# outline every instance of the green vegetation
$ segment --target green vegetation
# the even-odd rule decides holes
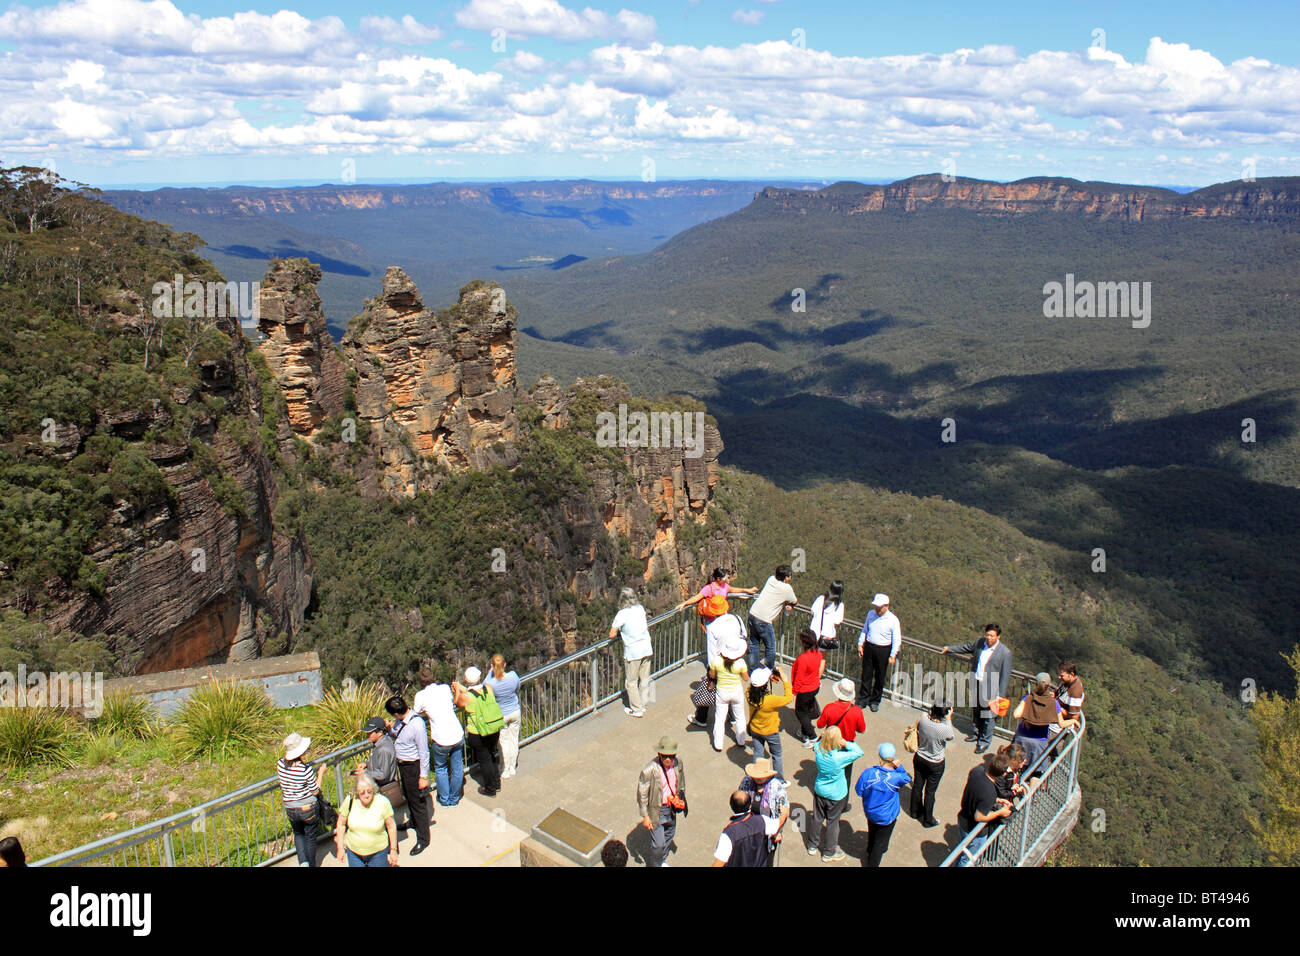
[[[277,734],[280,726],[276,710],[264,691],[249,684],[216,682],[196,689],[186,700],[171,722],[170,735],[179,756],[187,760],[205,759],[219,760],[256,750]]]
[[[367,682],[342,688],[330,688],[315,706],[303,732],[312,739],[313,746],[318,749],[332,750],[357,742],[359,738],[358,731],[370,717],[384,715],[383,704],[390,695],[386,688],[376,682]]]
[[[126,216],[96,198],[96,192],[25,167],[0,171],[0,449],[0,562],[0,602],[31,612],[50,600],[50,592],[70,587],[97,597],[105,584],[104,573],[89,557],[111,524],[172,502],[172,492],[155,460],[182,450],[209,480],[226,510],[241,514],[245,506],[238,488],[224,473],[211,444],[218,430],[248,445],[247,423],[204,383],[203,363],[227,362],[242,349],[243,337],[233,321],[156,316],[152,294],[154,283],[222,278],[196,251],[200,238]]]
[[[103,702],[101,714],[91,722],[92,731],[96,734],[135,740],[149,740],[161,731],[160,717],[146,698],[122,692],[107,695]]]
[[[71,766],[86,733],[76,719],[65,711],[55,707],[25,706],[2,706],[0,710],[0,767],[22,770],[41,765],[65,767]]]
[[[1256,732],[1258,749],[1263,772],[1264,808],[1262,818],[1252,821],[1266,860],[1270,865],[1293,867],[1300,865],[1300,699],[1266,692],[1251,707],[1250,716]],[[1285,656],[1292,672],[1300,679],[1300,645]]]

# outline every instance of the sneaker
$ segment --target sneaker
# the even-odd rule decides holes
[[[974,750],[974,754],[979,755],[985,753],[989,749],[989,745],[985,744],[980,744]]]
[[[942,825],[939,820],[933,818],[929,818],[922,821],[923,827],[928,828],[936,827]]]
[[[810,856],[816,856],[820,854],[820,848],[816,845],[807,845],[807,851]]]
[[[646,714],[646,710],[631,710],[631,716],[637,718],[643,718]]]
[[[976,742],[978,739],[977,735],[971,734],[964,737],[963,740],[966,742]]]
[[[827,863],[833,863],[842,861],[847,859],[847,854],[841,849],[837,849],[834,855],[828,857],[823,855],[822,862]]]
[[[802,741],[802,746],[807,749],[811,749],[815,747],[817,742],[817,738],[810,738]]]
[[[623,708],[626,714],[630,716],[636,716],[636,711],[629,706],[625,705]]]
[[[870,710],[874,713],[879,711],[881,703],[877,702],[870,704]]]

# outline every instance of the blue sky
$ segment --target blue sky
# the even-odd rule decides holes
[[[0,163],[52,165],[63,176],[95,184],[504,178],[656,178],[891,179],[937,170],[1003,181],[1033,175],[1197,185],[1242,177],[1300,174],[1300,72],[1294,3],[1257,2],[1220,10],[1209,4],[1014,3],[985,6],[941,2],[909,5],[784,0],[563,3],[558,0],[468,0],[420,7],[385,2],[266,5],[176,0],[64,0],[0,6]]]

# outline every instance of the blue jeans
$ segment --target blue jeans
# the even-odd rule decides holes
[[[757,760],[765,756],[770,755],[777,777],[784,781],[782,762],[782,748],[780,731],[769,735],[762,735],[756,734],[751,731],[754,748],[754,759]]]
[[[438,803],[443,806],[455,806],[461,799],[464,779],[463,758],[463,744],[445,747],[432,742],[431,746]]]
[[[973,709],[972,720],[977,738],[977,746],[986,748],[991,745],[995,721],[995,717],[991,715],[986,718],[980,716],[981,708],[977,707]]]
[[[387,859],[387,849],[365,856],[357,854],[349,848],[345,849],[348,867],[361,867],[384,868],[389,866]]]
[[[750,674],[760,666],[771,668],[775,667],[776,659],[776,638],[773,624],[759,620],[750,615],[748,619],[749,638],[747,658],[746,659]],[[760,654],[760,640],[762,649]]]
[[[670,847],[675,837],[676,823],[676,811],[667,806],[661,806],[659,818],[656,826],[651,832],[649,851],[646,855],[646,865],[650,867],[662,867],[666,861],[670,851]]]
[[[981,834],[971,841],[966,850],[957,858],[956,867],[964,867],[969,865],[970,858],[974,856],[988,839],[987,828]],[[964,839],[970,831],[965,830],[958,822],[959,836],[959,842]]]
[[[297,857],[299,864],[311,867],[316,865],[318,818],[317,806],[313,805],[305,808],[286,807],[286,812],[291,825]]]

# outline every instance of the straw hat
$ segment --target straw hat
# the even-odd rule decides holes
[[[311,738],[302,736],[296,732],[294,732],[284,739],[283,744],[285,748],[285,761],[294,759],[304,754],[311,747]]]
[[[746,766],[744,771],[748,777],[760,782],[776,776],[776,772],[770,758],[761,758]]]
[[[832,689],[836,698],[847,703],[852,703],[855,696],[855,684],[850,678],[844,678],[834,684]]]

